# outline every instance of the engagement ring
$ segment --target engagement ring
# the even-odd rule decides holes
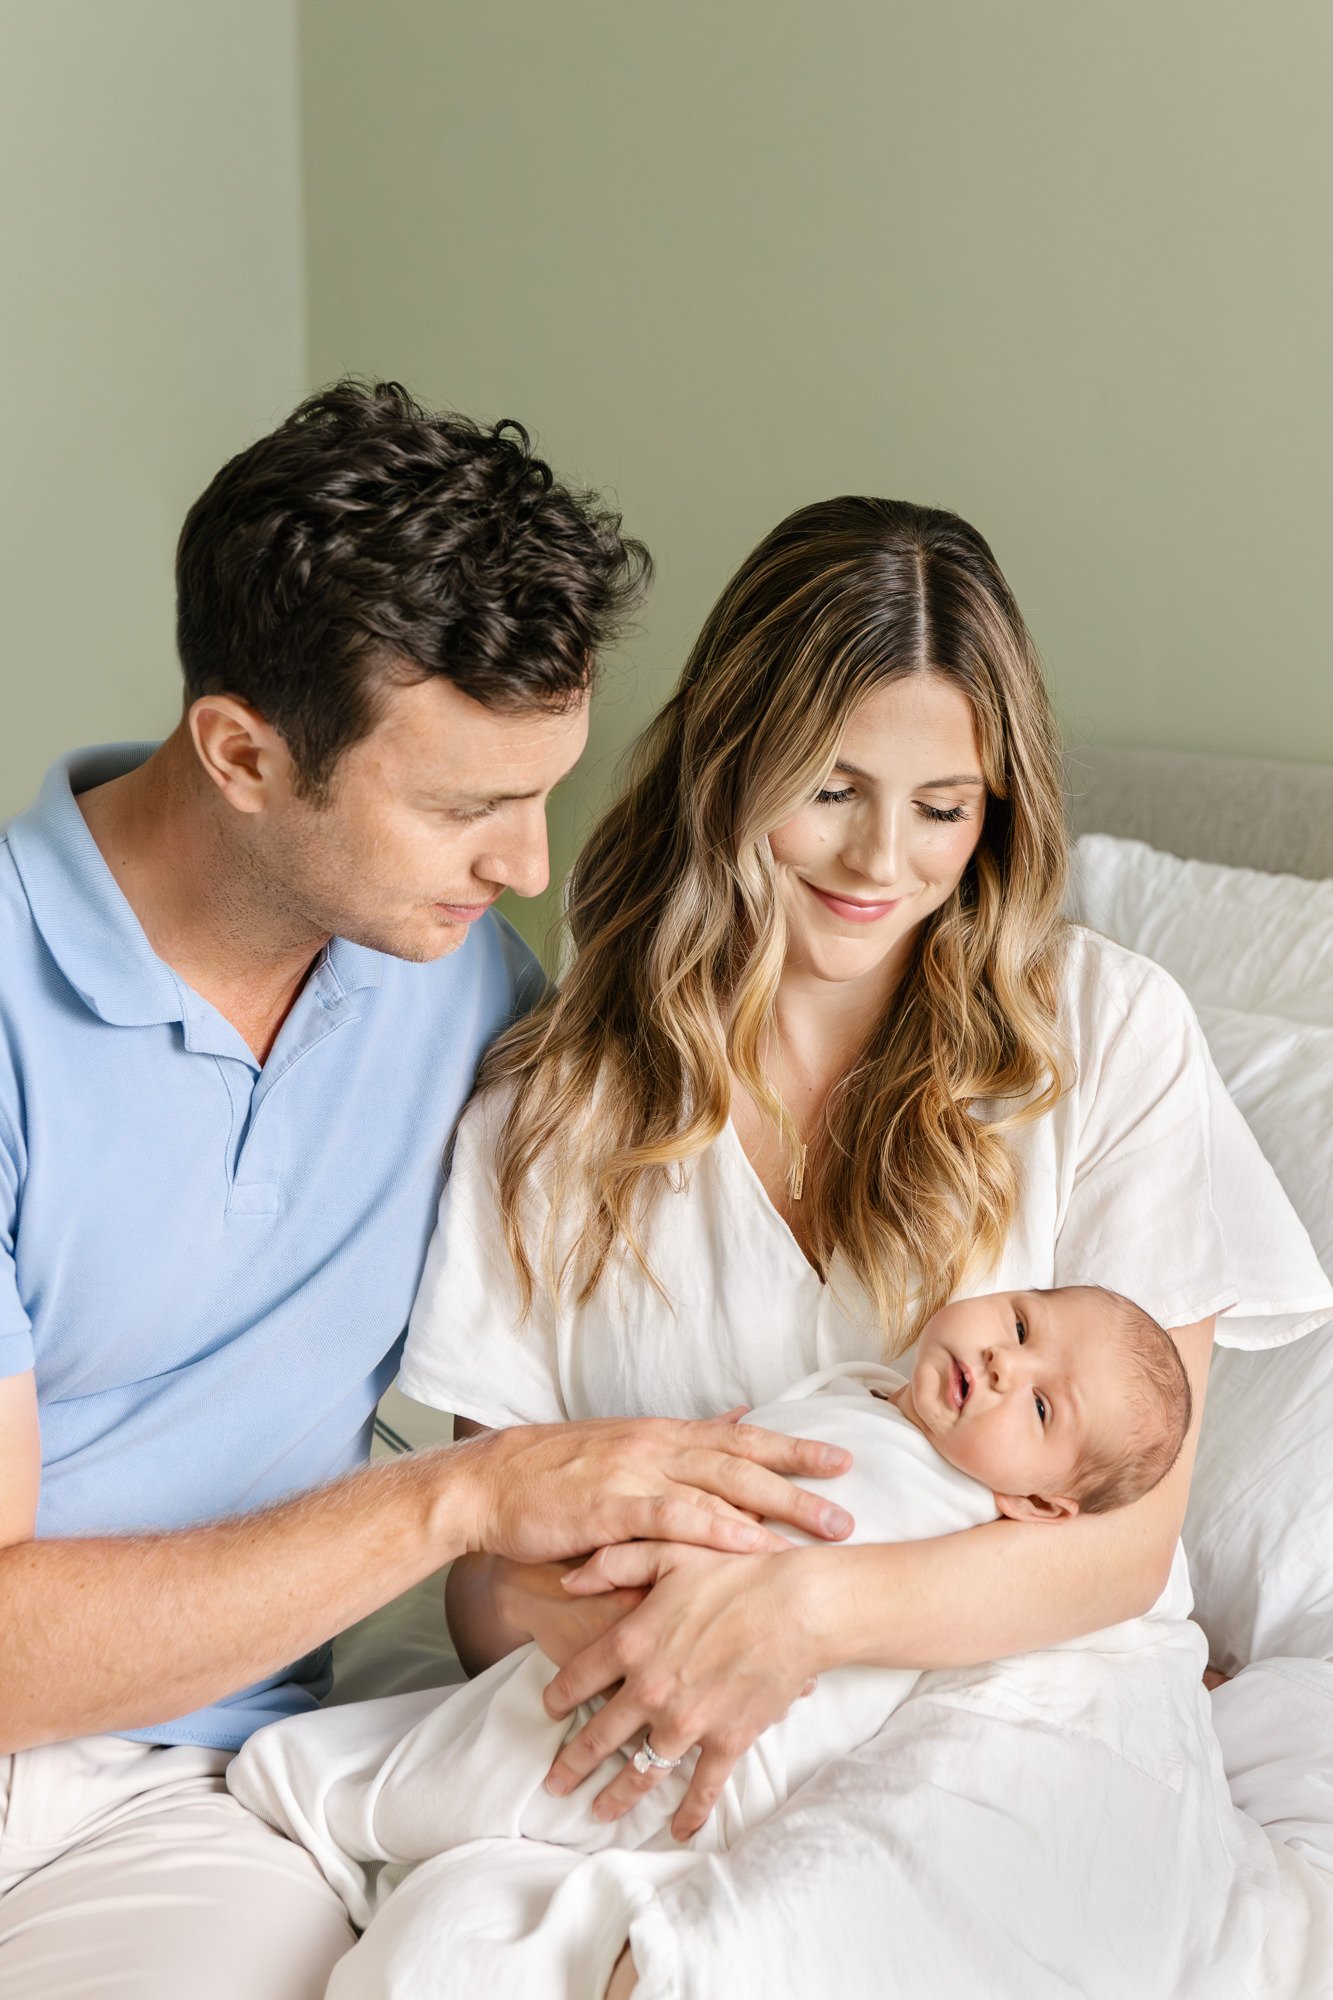
[[[633,1756],[632,1762],[635,1769],[641,1776],[647,1776],[652,1771],[672,1771],[682,1762],[682,1758],[665,1758],[655,1751],[646,1739]]]

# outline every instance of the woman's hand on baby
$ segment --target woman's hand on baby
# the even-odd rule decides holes
[[[667,1544],[648,1543],[603,1550],[561,1585],[572,1596],[651,1586],[645,1602],[563,1667],[545,1691],[545,1706],[554,1719],[567,1715],[581,1702],[614,1689],[605,1704],[563,1748],[547,1776],[550,1790],[567,1794],[615,1750],[636,1747],[645,1735],[660,1756],[678,1759],[697,1744],[701,1750],[688,1791],[671,1824],[674,1837],[685,1840],[705,1822],[737,1759],[810,1688],[821,1665],[816,1634],[798,1608],[807,1550],[745,1557]],[[601,1820],[617,1819],[659,1781],[660,1773],[639,1774],[631,1763],[601,1792],[592,1809]]]
[[[618,1587],[608,1582],[595,1593],[581,1592],[572,1594],[562,1586],[575,1567],[569,1561],[529,1565],[496,1558],[493,1573],[498,1613],[515,1634],[534,1641],[549,1660],[560,1667],[596,1641],[643,1601],[647,1593],[644,1587]]]
[[[828,1478],[848,1468],[851,1454],[828,1445],[763,1430],[728,1418],[704,1420],[630,1419],[518,1427],[481,1434],[451,1448],[450,1458],[468,1496],[466,1548],[535,1563],[583,1554],[604,1544],[645,1538],[733,1551],[759,1552],[787,1545],[754,1517],[763,1515],[833,1541],[850,1533],[852,1519],[835,1501],[803,1490],[791,1478]]]

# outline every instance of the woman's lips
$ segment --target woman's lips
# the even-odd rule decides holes
[[[869,923],[879,920],[897,908],[902,898],[874,902],[851,900],[823,890],[811,883],[805,882],[813,895],[834,915],[845,921],[856,923]]]

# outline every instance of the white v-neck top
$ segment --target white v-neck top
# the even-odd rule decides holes
[[[731,1124],[692,1165],[683,1189],[662,1194],[649,1217],[644,1242],[665,1299],[627,1259],[617,1263],[585,1306],[540,1297],[524,1320],[501,1226],[492,1158],[505,1100],[492,1092],[466,1111],[409,1330],[399,1385],[411,1397],[491,1426],[623,1415],[700,1416],[774,1400],[797,1378],[840,1362],[882,1360],[885,1343],[868,1298],[837,1260],[824,1284],[769,1199]],[[1219,1314],[1218,1340],[1244,1348],[1283,1344],[1333,1317],[1333,1294],[1302,1225],[1217,1074],[1192,1009],[1177,984],[1155,964],[1083,929],[1074,930],[1067,959],[1062,1024],[1076,1075],[1055,1110],[1010,1136],[1022,1184],[1019,1206],[998,1265],[971,1278],[961,1294],[1077,1283],[1104,1284],[1134,1299],[1168,1328]],[[529,1194],[528,1239],[536,1249],[545,1212],[539,1187]]]

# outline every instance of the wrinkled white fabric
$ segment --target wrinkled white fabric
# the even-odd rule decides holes
[[[243,1804],[308,1848],[366,1936],[336,1971],[330,2000],[425,2000],[498,1986],[507,1996],[599,2000],[625,1938],[632,1935],[648,1994],[808,1994],[830,1956],[841,1992],[1039,1994],[1297,1994],[1333,1938],[1333,1891],[1231,1808],[1200,1682],[1205,1642],[1195,1625],[1158,1613],[1045,1653],[951,1674],[851,1668],[830,1674],[740,1761],[710,1821],[683,1851],[667,1829],[688,1782],[688,1764],[610,1826],[591,1818],[591,1801],[621,1765],[617,1755],[561,1800],[541,1785],[554,1754],[590,1711],[552,1723],[540,1703],[552,1666],[528,1646],[458,1690],[413,1694],[292,1719],[257,1734],[232,1765],[228,1782]],[[868,1392],[900,1379],[872,1363],[815,1377],[754,1415],[768,1427],[844,1444],[855,1459],[840,1488],[862,1542],[954,1532],[995,1516],[990,1494],[948,1465],[891,1404]],[[776,1855],[754,1841],[793,1791]],[[754,1964],[750,1944],[757,1898],[775,1932]],[[889,1984],[874,1944],[886,1922],[894,1940]],[[799,1912],[812,1891],[820,1897],[821,1923],[812,1937]],[[843,1912],[849,1882],[876,1912]],[[1127,1847],[1103,1880],[1103,1842]],[[734,1854],[734,1880],[715,1861],[694,1859]],[[1268,1936],[1273,1912],[1282,1917],[1281,1942]],[[1146,1921],[1121,1928],[1132,1903]]]
[[[721,1852],[608,1849],[587,1857],[537,1839],[476,1840],[427,1861],[364,1866],[351,1860],[352,1844],[385,1846],[379,1812],[387,1796],[400,1843],[470,1807],[444,1797],[443,1768],[396,1769],[422,1742],[417,1734],[469,1691],[408,1696],[281,1724],[253,1739],[244,1759],[278,1746],[264,1779],[270,1801],[286,1788],[279,1823],[313,1846],[322,1867],[370,1929],[335,1971],[329,2000],[445,2000],[494,1991],[509,2000],[599,2000],[627,1934],[640,1972],[639,2000],[802,2000],[826,1994],[862,2000],[1313,2000],[1329,1991],[1333,1957],[1333,1875],[1310,1866],[1300,1816],[1325,1810],[1326,1798],[1289,1758],[1311,1718],[1288,1712],[1289,1736],[1271,1711],[1248,1730],[1240,1697],[1259,1669],[1212,1698],[1234,1710],[1222,1733],[1232,1771],[1253,1811],[1293,1842],[1285,1845],[1232,1805],[1200,1678],[1205,1646],[1195,1626],[1163,1621],[1145,1646],[1141,1622],[1095,1644],[1054,1650],[981,1669],[923,1675],[868,1744],[830,1763],[771,1817]],[[338,1778],[315,1768],[337,1735]],[[305,1784],[314,1815],[291,1810]],[[270,1810],[252,1783],[246,1801]]]
[[[591,1816],[594,1797],[624,1766],[619,1751],[564,1799],[548,1794],[542,1782],[555,1755],[592,1713],[586,1706],[564,1721],[551,1721],[540,1698],[555,1669],[531,1644],[500,1661],[463,1688],[337,1708],[257,1732],[229,1768],[228,1783],[240,1802],[309,1850],[362,1929],[419,1865],[473,1844],[508,1837],[523,1855],[538,1841],[592,1854],[608,1849],[651,1850],[680,1859],[668,1825],[688,1786],[693,1759],[667,1776],[625,1817],[608,1825]],[[991,1492],[950,1465],[886,1397],[903,1379],[873,1362],[819,1373],[753,1415],[765,1427],[840,1445],[854,1455],[838,1494],[855,1519],[854,1541],[913,1540],[975,1527],[997,1515]],[[696,1851],[725,1848],[766,1817],[830,1759],[870,1737],[917,1682],[913,1671],[847,1666],[829,1674],[739,1761],[707,1823],[691,1844]],[[633,1909],[663,1872],[655,1859],[646,1874],[611,1866],[562,1893],[558,1915],[543,1929],[545,1959],[532,1946],[536,1991],[580,1991],[578,1969],[607,1926],[572,1921],[589,1879],[632,1885],[634,1896],[616,1901],[619,1949]],[[504,1858],[493,1894],[531,1900],[533,1892],[513,1854]],[[485,1965],[473,1962],[470,1945],[451,1933],[450,1978],[481,1980]],[[1105,1644],[1132,1648],[1147,1643],[1145,1620],[1102,1636]],[[407,1977],[378,1937],[365,1959],[394,1964],[393,1980]],[[462,1880],[470,1863],[433,1871],[440,1883]],[[535,1881],[564,1880],[569,1872],[541,1863]],[[399,1990],[354,1984],[347,1991]]]
[[[1333,1990],[1333,1881],[1231,1806],[1199,1676],[1204,1647],[1195,1642],[1106,1659],[1099,1687],[1089,1686],[1089,1657],[1057,1651],[963,1675],[927,1675],[870,1744],[834,1763],[728,1854],[706,1857],[680,1883],[657,1886],[630,1926],[642,2000],[770,2000],[828,1994],[863,2000],[1219,2000],[1315,2000]]]
[[[1232,1795],[1237,1805],[1273,1837],[1318,1866],[1333,1873],[1333,1662],[1300,1658],[1271,1658],[1246,1669],[1213,1693],[1213,1717]],[[1333,1969],[1326,1970],[1325,1990],[1333,1992]]]

